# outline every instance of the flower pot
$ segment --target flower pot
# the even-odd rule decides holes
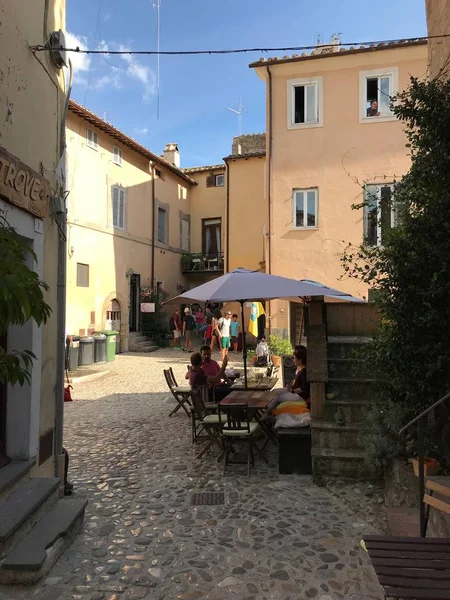
[[[271,357],[272,362],[273,366],[278,367],[282,366],[281,365],[281,356],[279,356],[272,354]]]
[[[436,475],[440,468],[440,463],[436,459],[428,457],[424,457],[424,473],[425,477],[430,476]],[[419,462],[417,458],[413,459],[410,459],[411,464],[412,463],[415,475],[419,478]]]
[[[254,366],[256,364],[257,358],[255,354],[254,356],[250,357],[249,361],[251,365],[253,365]]]

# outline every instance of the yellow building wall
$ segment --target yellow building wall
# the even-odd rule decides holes
[[[253,270],[258,270],[264,260],[264,253],[265,235],[268,225],[268,210],[264,190],[265,157],[227,159],[228,170],[229,222],[228,257],[229,261],[227,270],[231,271],[240,267]]]
[[[56,190],[55,170],[60,159],[60,129],[65,100],[63,72],[55,68],[47,52],[38,54],[43,66],[34,58],[28,45],[44,44],[50,32],[61,29],[65,31],[65,0],[50,0],[45,15],[45,0],[37,0],[31,3],[27,0],[0,0],[0,82],[0,102],[2,116],[0,132],[0,145],[39,173],[43,167],[43,175]],[[44,220],[43,233],[44,238],[43,279],[51,288],[45,294],[45,299],[52,309],[52,313],[46,325],[42,327],[41,376],[41,392],[39,424],[39,436],[55,428],[56,402],[57,308],[57,264],[58,228],[50,216]],[[52,475],[54,470],[53,457],[36,469],[37,474]]]
[[[370,183],[394,182],[409,170],[410,161],[405,146],[406,140],[401,123],[396,121],[359,123],[359,72],[368,70],[393,67],[399,67],[399,90],[407,87],[410,75],[423,76],[427,67],[426,45],[413,47],[276,65],[271,67],[273,86],[273,134],[271,190],[272,203],[271,236],[271,273],[288,277],[313,279],[360,297],[367,297],[368,289],[358,281],[344,277],[340,257],[346,244],[359,245],[363,239],[363,211],[352,210],[352,205],[363,202],[362,184]],[[287,80],[323,75],[323,127],[287,130]],[[318,188],[318,229],[292,230],[292,198],[293,188]],[[270,308],[272,316],[271,323],[274,329],[289,329],[287,302],[272,302]],[[261,77],[266,78],[266,68],[258,69]]]
[[[191,191],[191,253],[202,253],[202,219],[221,218],[222,251],[224,251],[226,240],[225,206],[226,200],[226,167],[224,163],[223,170],[213,170],[214,175],[224,174],[225,185],[217,187],[207,187],[205,182],[210,172],[202,172],[191,174],[198,185],[193,187]]]
[[[450,37],[435,37],[428,41],[430,77],[433,78],[437,76],[442,72],[444,78],[448,78],[450,71]],[[450,29],[450,5],[448,0],[426,0],[427,23],[429,36],[449,35]]]

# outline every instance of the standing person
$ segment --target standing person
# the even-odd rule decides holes
[[[211,351],[213,351],[216,342],[219,350],[221,346],[221,333],[220,329],[221,327],[222,315],[219,309],[214,310],[214,315],[211,321]]]
[[[202,310],[200,306],[197,311],[195,318],[196,324],[196,326],[197,338],[203,325],[204,319],[204,315]]]
[[[228,355],[228,353],[230,346],[230,333],[232,320],[231,319],[231,311],[227,310],[225,313],[225,317],[221,320],[221,326],[220,330],[221,336],[221,340],[222,360]]]
[[[183,335],[185,339],[185,345],[183,350],[188,351],[193,349],[192,344],[192,333],[195,329],[195,321],[194,317],[190,314],[190,309],[186,307],[184,310],[183,327]]]
[[[233,345],[233,350],[236,355],[238,352],[238,340],[240,329],[240,325],[237,314],[233,314],[230,328],[231,342]]]
[[[169,322],[169,327],[173,332],[173,349],[181,349],[181,336],[182,324],[179,309],[176,309],[174,313]]]

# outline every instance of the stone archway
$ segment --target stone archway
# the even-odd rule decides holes
[[[128,308],[127,304],[121,295],[116,292],[111,292],[104,300],[102,308],[102,324],[105,329],[113,329],[120,323],[118,330],[119,334],[117,342],[120,353],[128,351],[128,329],[127,325],[128,321]]]

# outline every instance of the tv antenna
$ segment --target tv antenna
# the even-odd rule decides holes
[[[239,136],[243,135],[242,134],[242,118],[243,112],[248,113],[247,109],[246,109],[242,103],[242,99],[240,98],[238,106],[238,109],[230,108],[229,106],[228,110],[238,115],[238,126]]]
[[[158,51],[157,58],[157,118],[159,121],[160,113],[160,12],[162,0],[157,0],[153,3],[153,7],[157,12],[157,53]]]

